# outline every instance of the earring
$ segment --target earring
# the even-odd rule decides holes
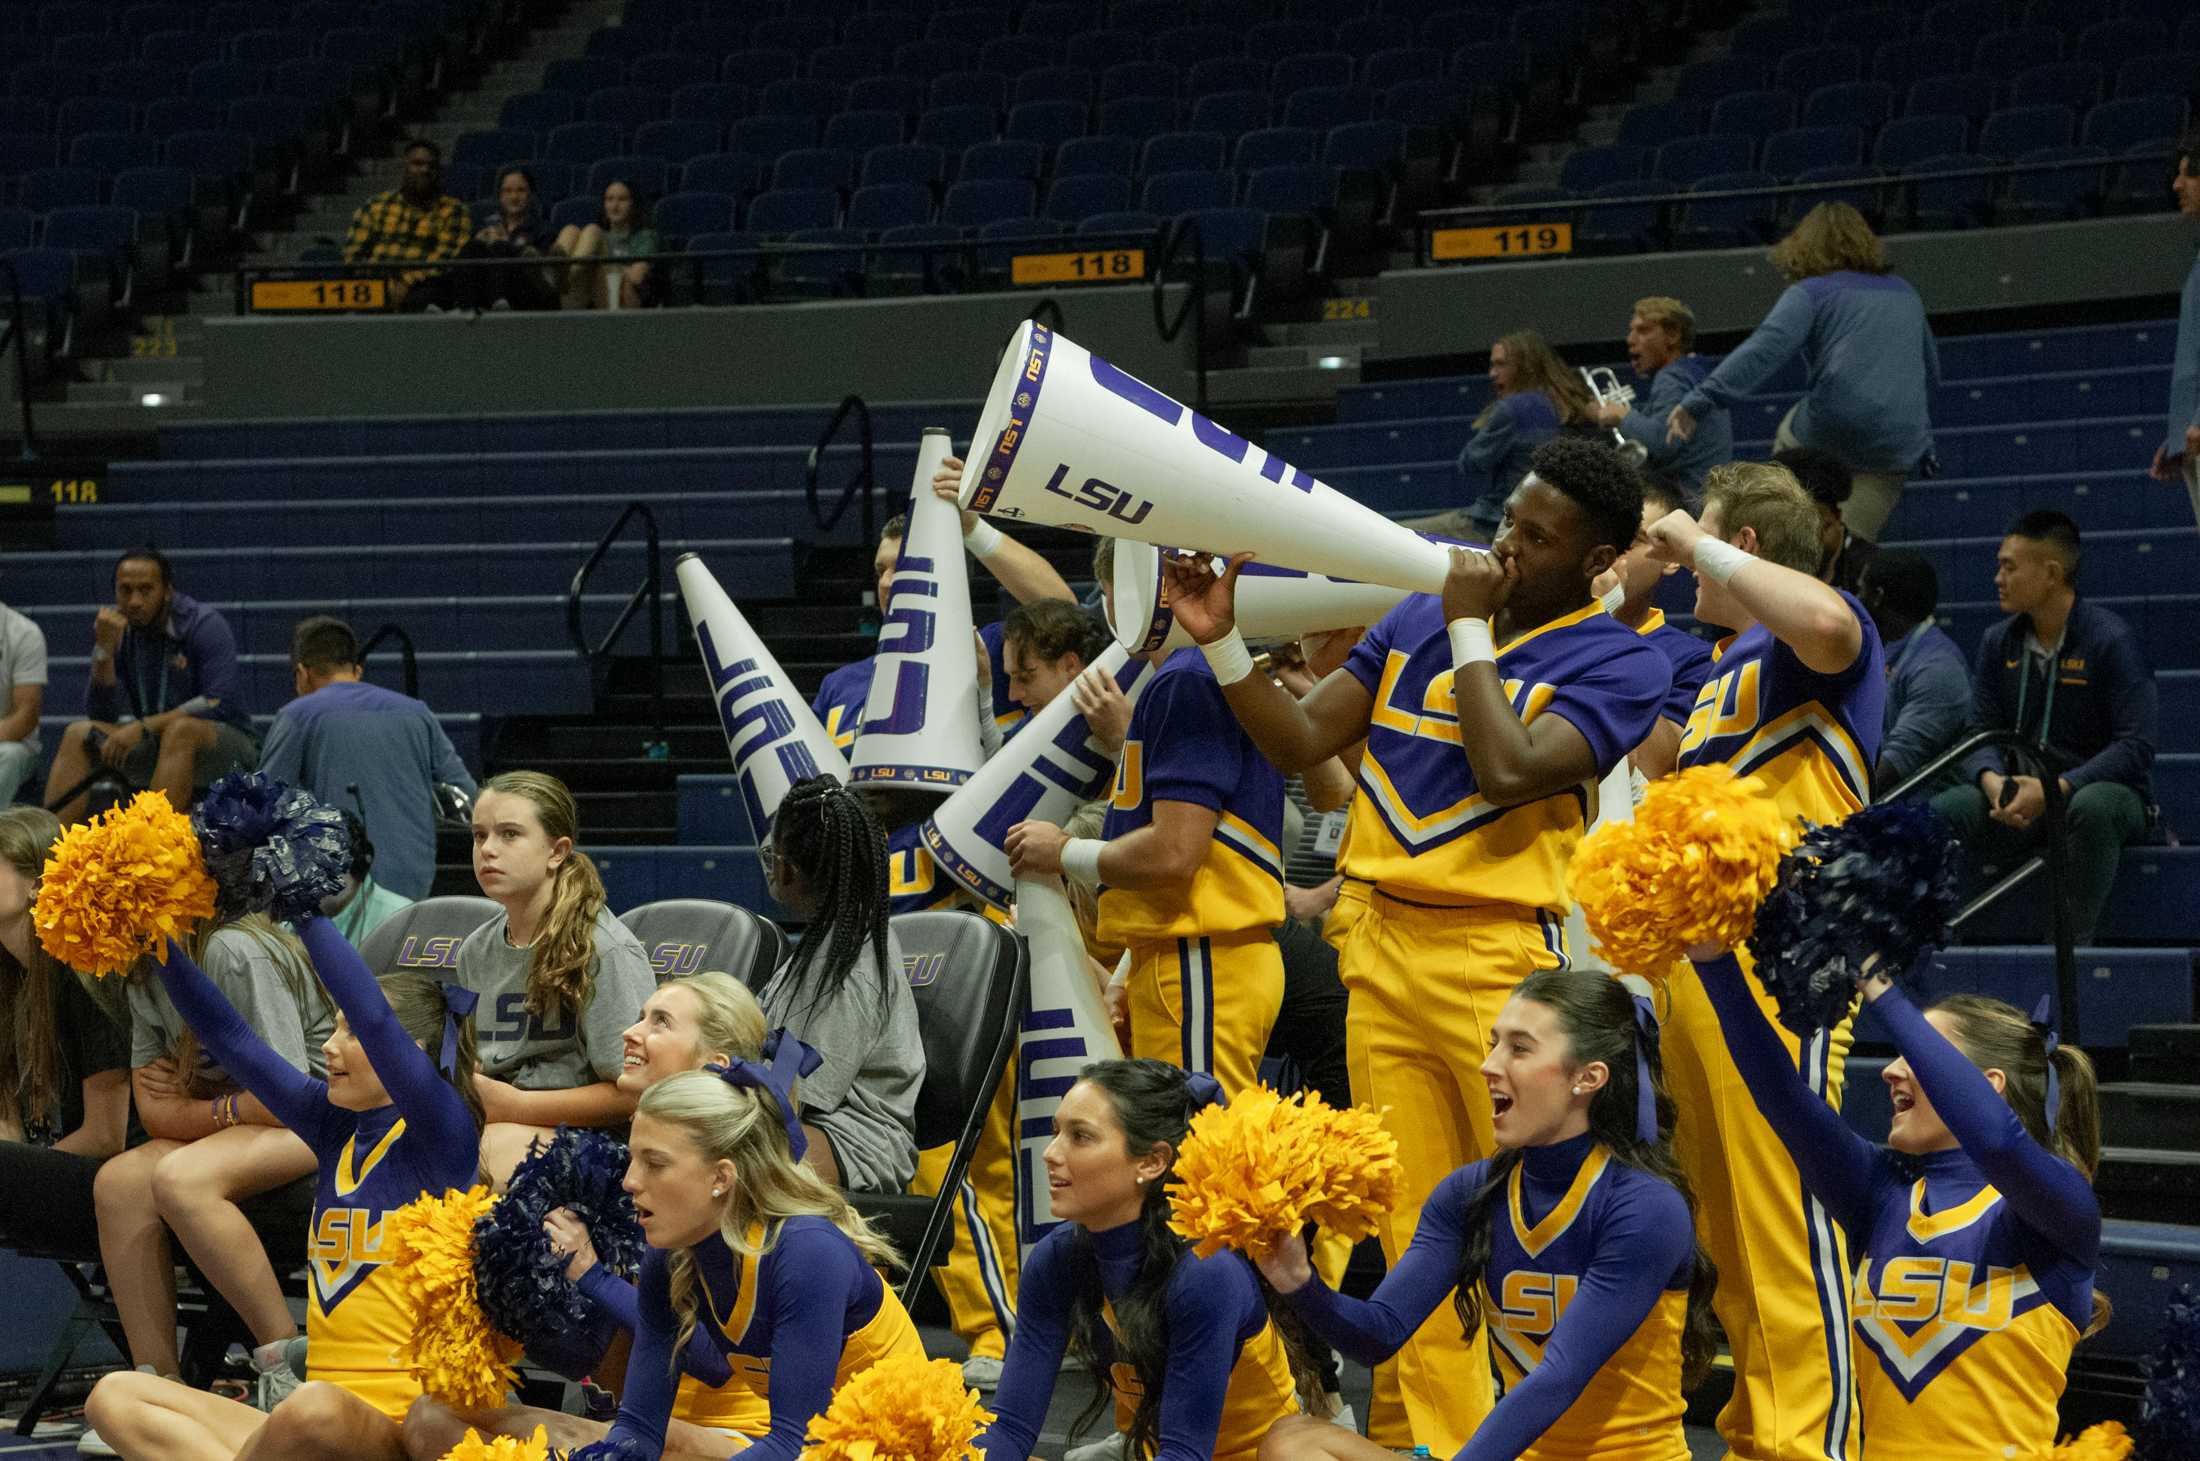
[[[1142,1187],[1146,1184],[1147,1179],[1143,1175],[1135,1177],[1136,1184]]]
[[[724,1196],[724,1188],[713,1187],[711,1194],[714,1198],[719,1198]]]

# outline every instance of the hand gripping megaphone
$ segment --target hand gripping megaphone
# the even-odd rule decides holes
[[[1020,880],[1015,885],[1016,929],[1027,941],[1029,953],[1029,996],[1020,1028],[1017,1093],[1017,1176],[1019,1241],[1027,1249],[1058,1222],[1051,1211],[1043,1153],[1052,1136],[1054,1112],[1087,1063],[1122,1057],[1098,984],[1093,979],[1076,919],[1058,879],[1047,876]]]
[[[1026,723],[969,781],[938,805],[920,834],[937,867],[971,894],[998,907],[1007,907],[1015,891],[1004,839],[1009,829],[1025,819],[1063,824],[1079,805],[1102,793],[1115,774],[1114,754],[1095,740],[1066,688]],[[1093,668],[1114,678],[1127,698],[1135,699],[1151,667],[1131,659],[1120,645],[1110,645],[1094,662]]]
[[[1291,642],[1306,633],[1373,625],[1407,596],[1408,590],[1383,584],[1344,580],[1256,561],[1242,568],[1235,591],[1235,625],[1249,644]],[[1164,553],[1148,544],[1118,539],[1114,555],[1112,602],[1118,642],[1134,653],[1185,648],[1194,641],[1173,619],[1162,574]]]
[[[1026,321],[1012,338],[981,415],[961,484],[961,506],[979,513],[1222,555],[1250,551],[1264,564],[1417,592],[1439,593],[1448,567],[1447,551],[1201,416],[1039,323]]]
[[[908,520],[875,653],[872,681],[851,759],[851,784],[868,789],[899,788],[945,795],[968,781],[985,760],[975,687],[976,646],[960,518],[956,507],[935,495],[929,483],[952,448],[944,428],[927,428],[920,443]]]
[[[698,556],[687,552],[676,561],[676,576],[698,645],[756,843],[763,846],[773,814],[793,783],[823,773],[847,782],[849,766],[789,678]]]

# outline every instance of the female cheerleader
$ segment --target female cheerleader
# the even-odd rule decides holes
[[[1130,1454],[1162,1461],[1251,1461],[1271,1427],[1297,1410],[1296,1385],[1314,1378],[1286,1352],[1253,1269],[1235,1253],[1200,1259],[1169,1228],[1168,1179],[1194,1113],[1220,1096],[1214,1081],[1149,1058],[1090,1064],[1056,1109],[1054,1138],[1044,1152],[1053,1213],[1063,1221],[1032,1250],[1023,1269],[1015,1329],[993,1403],[998,1416],[981,1439],[986,1456],[1021,1461],[1032,1455],[1066,1349],[1072,1347],[1100,1379],[1102,1388],[1078,1426],[1091,1420],[1111,1393]]]
[[[1506,1393],[1457,1455],[1459,1461],[1688,1461],[1683,1398],[1711,1361],[1710,1299],[1715,1271],[1694,1240],[1694,1203],[1667,1145],[1673,1106],[1660,1085],[1657,1038],[1648,1014],[1615,978],[1581,971],[1540,971],[1524,979],[1495,1022],[1491,1055],[1484,1064],[1500,1155],[1453,1172],[1431,1193],[1407,1252],[1366,1302],[1339,1295],[1313,1273],[1296,1238],[1262,1266],[1316,1334],[1370,1366],[1394,1353],[1450,1292],[1469,1338],[1487,1320]],[[1392,1452],[1342,1428],[1301,1419],[1278,1424],[1261,1449],[1262,1461],[1308,1458],[1373,1461]]]
[[[807,1143],[793,1094],[797,1072],[814,1051],[784,1036],[769,1067],[746,1060],[666,1077],[642,1096],[633,1125],[625,1189],[632,1195],[648,1244],[637,1288],[638,1324],[621,1406],[607,1438],[576,1451],[571,1461],[620,1461],[663,1453],[681,1360],[697,1332],[731,1364],[728,1382],[768,1400],[770,1428],[742,1453],[755,1461],[796,1461],[813,1419],[825,1410],[837,1388],[881,1359],[924,1355],[916,1330],[876,1266],[897,1261],[891,1247],[801,1158]],[[608,1289],[589,1283],[585,1290],[602,1299]]]
[[[861,797],[831,777],[821,776],[794,783],[773,817],[766,876],[773,897],[809,927],[799,945],[758,994],[766,1018],[818,1051],[823,1067],[802,1081],[802,1112],[808,1161],[828,1184],[856,1191],[900,1193],[916,1173],[915,1102],[926,1069],[912,993],[888,921],[888,879],[884,833]]]
[[[500,1188],[535,1140],[548,1141],[559,1124],[598,1127],[622,1125],[633,1110],[633,1098],[614,1084],[621,1073],[621,1037],[656,983],[641,942],[605,907],[605,891],[592,861],[575,847],[578,809],[565,785],[544,773],[517,770],[491,778],[481,789],[472,813],[473,863],[479,887],[503,910],[466,939],[457,955],[458,980],[480,998],[481,1094],[489,1122],[482,1149],[483,1164]]]
[[[301,924],[302,939],[342,1013],[324,1048],[327,1081],[304,1075],[268,1046],[181,948],[173,946],[159,976],[170,998],[206,1047],[252,1094],[313,1149],[319,1164],[309,1261],[309,1382],[268,1412],[139,1372],[110,1373],[96,1385],[86,1412],[104,1439],[129,1461],[229,1461],[248,1449],[256,1461],[404,1457],[398,1424],[420,1386],[391,1356],[407,1336],[408,1311],[379,1283],[381,1225],[388,1214],[423,1195],[469,1186],[477,1180],[481,1113],[474,1082],[474,1047],[464,991],[403,972],[378,982],[333,923],[314,917]]]
[[[1856,1134],[1797,1074],[1733,957],[1721,951],[1690,950],[1737,1066],[1818,1202],[1861,1251],[1850,1308],[1856,1339],[1876,1363],[1859,1368],[1865,1461],[1932,1456],[1937,1461],[2045,1461],[2055,1446],[2059,1399],[2075,1341],[2106,1323],[2108,1305],[2092,1288],[2103,1220],[2090,1180],[2099,1160],[2099,1116],[2093,1067],[2083,1051],[2061,1045],[2012,1005],[1982,996],[1954,995],[1922,1013],[1884,977],[1868,977],[1862,990],[1900,1052],[1884,1073],[1895,1109],[1886,1152]]]
[[[713,971],[666,981],[647,1001],[637,1022],[624,1033],[620,1089],[638,1099],[649,1087],[672,1075],[761,1057],[766,1035],[763,1016],[752,993],[731,975]],[[746,1387],[725,1385],[730,1368],[704,1335],[698,1332],[689,1342],[666,1440],[666,1455],[723,1458],[729,1435],[761,1436],[769,1429],[770,1412],[763,1398]],[[405,1444],[414,1461],[440,1461],[470,1427],[483,1436],[529,1437],[538,1426],[545,1427],[552,1447],[565,1452],[605,1436],[605,1423],[531,1406],[508,1406],[493,1411],[461,1410],[424,1394],[409,1410],[404,1425]],[[599,1265],[591,1234],[577,1216],[562,1207],[548,1214],[544,1227],[555,1249],[571,1256],[565,1274],[598,1301],[615,1327],[631,1337],[640,1326],[635,1285]],[[596,1384],[616,1393],[623,1389],[629,1351],[615,1340],[586,1370]]]

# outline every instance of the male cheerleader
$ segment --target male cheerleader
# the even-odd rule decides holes
[[[1301,701],[1254,673],[1233,621],[1233,590],[1241,558],[1218,580],[1202,565],[1171,566],[1171,608],[1201,647],[1236,718],[1277,767],[1299,771],[1366,737],[1351,818],[1349,874],[1373,884],[1342,951],[1339,970],[1352,998],[1347,1051],[1354,1097],[1384,1110],[1399,1146],[1406,1198],[1379,1230],[1393,1266],[1409,1246],[1425,1197],[1449,1172],[1495,1153],[1490,1097],[1480,1071],[1497,1014],[1518,982],[1535,969],[1564,967],[1565,866],[1592,815],[1593,787],[1648,735],[1672,681],[1666,657],[1604,611],[1590,587],[1639,533],[1641,482],[1611,447],[1581,438],[1559,438],[1537,449],[1489,552],[1456,549],[1442,596],[1409,597]],[[1442,1456],[1457,1452],[1493,1403],[1483,1338],[1467,1344],[1448,1306],[1440,1306],[1398,1353],[1398,1376],[1414,1440]]]
[[[1882,648],[1870,617],[1857,600],[1815,578],[1820,552],[1818,509],[1787,469],[1771,463],[1737,463],[1715,467],[1707,478],[1701,522],[1676,509],[1648,530],[1655,559],[1695,570],[1698,619],[1734,631],[1722,644],[1679,743],[1678,766],[1723,762],[1760,779],[1785,815],[1819,824],[1837,822],[1869,801],[1869,770],[1878,755],[1885,688]],[[1802,1185],[1797,1169],[1734,1065],[1699,975],[1685,965],[1667,979],[1672,1005],[1665,1022],[1666,1079],[1683,1113],[1674,1148],[1698,1196],[1701,1237],[1722,1275],[1715,1307],[1733,1354],[1736,1388],[1717,1425],[1733,1456],[1744,1461],[1852,1461],[1859,1440],[1850,1351],[1848,1264],[1840,1231]],[[1775,1023],[1774,1028],[1809,1086],[1837,1108],[1851,1029],[1847,1021],[1804,1042]],[[1771,1020],[1774,1006],[1750,973],[1748,987]]]

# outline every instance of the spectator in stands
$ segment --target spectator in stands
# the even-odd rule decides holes
[[[12,804],[18,790],[34,773],[41,749],[40,723],[48,678],[47,647],[43,632],[34,622],[12,608],[0,604],[0,805]]]
[[[334,922],[345,939],[358,949],[367,935],[389,916],[416,901],[381,885],[372,875],[376,854],[361,818],[349,810],[340,810],[353,850],[345,890],[321,902],[322,916]]]
[[[552,248],[576,261],[566,271],[562,294],[565,309],[630,309],[656,302],[651,290],[652,266],[645,260],[659,251],[658,237],[647,224],[647,215],[636,189],[627,180],[615,179],[606,184],[599,221],[582,226],[568,225],[559,231]],[[634,261],[619,266],[586,262],[607,257],[624,257]]]
[[[466,204],[442,192],[441,151],[434,142],[416,138],[405,146],[402,186],[373,196],[355,212],[343,256],[346,262],[436,261],[455,257],[467,243],[473,227]],[[408,271],[389,280],[390,301],[399,308],[417,310],[440,304],[433,291],[423,292],[416,288],[423,280],[439,277],[434,270]]]
[[[45,802],[68,823],[83,815],[86,777],[100,764],[115,770],[133,786],[148,785],[165,793],[179,811],[189,809],[194,793],[229,771],[256,766],[260,752],[242,696],[242,676],[232,630],[222,614],[173,588],[171,565],[157,549],[137,546],[118,558],[114,578],[116,603],[96,613],[84,719],[67,726],[47,780]]]
[[[278,780],[305,787],[329,805],[356,810],[379,841],[379,887],[406,902],[428,897],[436,874],[437,783],[449,783],[472,795],[476,786],[432,710],[422,702],[364,681],[358,641],[343,620],[316,615],[300,622],[293,631],[292,658],[296,698],[281,710],[268,734],[260,767]]]
[[[1649,384],[1633,405],[1594,405],[1590,411],[1600,425],[1617,431],[1646,450],[1645,468],[1651,475],[1678,483],[1691,498],[1700,492],[1705,472],[1733,457],[1730,415],[1723,407],[1711,409],[1686,440],[1673,439],[1666,428],[1670,412],[1711,373],[1709,364],[1693,351],[1695,328],[1692,311],[1678,299],[1652,296],[1635,302],[1625,340],[1632,369]]]
[[[801,1081],[802,1116],[809,1147],[803,1161],[832,1184],[856,1191],[899,1193],[916,1174],[915,1102],[926,1068],[913,999],[888,916],[888,876],[885,835],[863,799],[831,776],[817,776],[791,786],[773,819],[766,865],[770,893],[795,917],[809,923],[805,937],[758,994],[767,1020],[817,1049],[824,1064]]]
[[[1857,487],[1844,508],[1845,523],[1858,538],[1875,544],[1900,495],[1903,481],[1931,458],[1929,393],[1940,377],[1937,353],[1922,301],[1911,286],[1890,274],[1884,246],[1854,207],[1838,201],[1818,204],[1770,252],[1771,262],[1792,281],[1760,326],[1670,413],[1669,430],[1679,440],[1692,436],[1709,412],[1760,390],[1799,352],[1804,356],[1807,382],[1803,398],[1783,419],[1775,438],[1776,449],[1802,445],[1826,450],[1853,470]]]
[[[94,1178],[102,1162],[124,1150],[130,1118],[128,1018],[113,990],[99,990],[48,954],[36,938],[31,910],[48,850],[61,833],[60,821],[41,807],[12,807],[0,811],[0,1245],[90,1257]]]
[[[1853,495],[1855,475],[1833,454],[1813,447],[1789,447],[1774,453],[1773,461],[1788,468],[1816,504],[1820,520],[1821,561],[1816,577],[1840,590],[1853,593],[1859,588],[1865,567],[1877,546],[1857,536],[1844,520],[1843,508]]]
[[[2136,635],[2119,616],[2079,597],[2075,585],[2080,559],[2079,527],[2063,513],[2043,509],[2020,517],[1999,546],[1994,580],[2001,607],[2011,615],[1983,635],[1976,662],[1969,729],[2014,730],[2056,774],[2067,801],[2068,881],[2065,891],[2079,942],[2091,942],[2119,866],[2121,848],[2144,832],[2151,793],[2151,767],[2159,740],[2157,687]],[[1979,866],[2035,849],[2042,830],[2044,788],[2039,776],[2011,771],[2003,752],[1983,750],[1964,764],[1965,782],[1933,798]]]
[[[1872,776],[1876,793],[1884,794],[1961,739],[1972,703],[1970,676],[1959,647],[1936,624],[1938,577],[1929,559],[1910,550],[1889,550],[1876,554],[1864,570],[1860,599],[1879,631],[1888,663],[1888,685],[1880,755]],[[1933,783],[1936,787],[1954,779],[1953,771]]]
[[[2196,519],[2200,519],[2200,255],[2196,255],[2183,287],[2165,436],[2154,455],[2149,474],[2160,482],[2183,481],[2190,495]],[[2176,172],[2171,185],[2180,212],[2189,220],[2200,221],[2200,146],[2200,132],[2190,133],[2180,144]]]
[[[520,167],[504,169],[498,180],[498,216],[478,230],[458,254],[461,259],[510,260],[508,267],[461,269],[427,284],[422,288],[448,292],[457,308],[478,310],[496,308],[536,311],[557,309],[560,301],[554,266],[536,263],[554,252],[555,238],[537,211],[532,175]]]
[[[157,978],[141,971],[129,977],[125,992],[131,1020],[132,1081],[138,1115],[150,1140],[106,1161],[93,1181],[100,1251],[133,1364],[167,1378],[178,1374],[175,1263],[167,1236],[172,1230],[212,1286],[242,1318],[252,1337],[257,1406],[269,1410],[299,1383],[285,1362],[284,1349],[298,1331],[267,1250],[240,1201],[282,1191],[265,1205],[268,1232],[303,1236],[313,1197],[315,1161],[311,1148],[207,1056]],[[323,1077],[335,1012],[299,940],[261,915],[227,914],[202,926],[185,947],[260,1037],[296,1070]],[[284,1253],[285,1272],[304,1259],[303,1244]]]
[[[500,1188],[533,1140],[550,1140],[557,1125],[621,1127],[631,1115],[637,1097],[615,1086],[623,1066],[622,1036],[655,986],[654,972],[639,940],[607,909],[605,890],[593,862],[575,846],[578,808],[564,783],[539,771],[512,771],[488,780],[475,803],[472,818],[474,870],[483,894],[500,904],[500,912],[466,938],[456,956],[458,980],[480,997],[475,1019],[481,1073],[478,1080],[488,1123],[483,1135],[482,1166]]]
[[[1448,514],[1417,525],[1490,542],[1499,529],[1506,499],[1524,477],[1533,451],[1565,427],[1590,420],[1595,406],[1583,381],[1534,330],[1519,330],[1492,345],[1489,374],[1496,397],[1474,420],[1475,431],[1457,461],[1461,478],[1485,477],[1488,485],[1465,512]]]

